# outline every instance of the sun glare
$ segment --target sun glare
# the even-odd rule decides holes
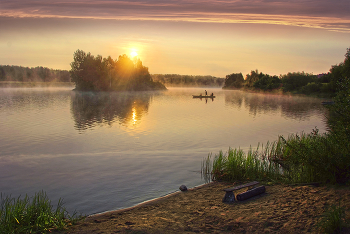
[[[133,58],[139,55],[138,54],[134,49],[132,52],[131,50],[130,56]]]

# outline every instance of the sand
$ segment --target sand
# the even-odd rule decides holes
[[[68,229],[65,233],[318,233],[319,229],[317,225],[325,210],[332,205],[340,205],[346,208],[346,217],[350,218],[350,186],[322,186],[316,187],[311,185],[297,186],[290,186],[281,184],[265,185],[266,193],[244,201],[237,201],[231,204],[222,203],[225,193],[223,189],[239,184],[220,182],[213,182],[184,192],[179,192],[144,203],[137,206],[121,210],[107,212],[102,214],[90,216]],[[244,192],[248,188],[244,188],[237,193]],[[344,233],[349,233],[350,229],[344,229]]]

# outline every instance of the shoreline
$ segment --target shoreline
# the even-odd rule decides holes
[[[148,200],[142,202],[132,206],[124,208],[113,210],[103,212],[90,215],[89,215],[84,219],[86,220],[98,218],[103,218],[112,214],[115,214],[124,212],[128,211],[145,206],[155,205],[157,203],[162,201],[163,200],[179,194],[188,192],[188,191],[192,191],[208,186],[215,182],[210,182],[203,184],[199,185],[192,188],[188,188],[187,191],[178,191],[171,192],[167,194]]]
[[[292,186],[283,184],[268,185],[262,181],[261,185],[265,185],[266,189],[265,193],[243,201],[237,201],[231,204],[223,203],[222,199],[226,193],[222,190],[238,184],[216,181],[189,189],[185,192],[178,191],[131,207],[90,216],[69,227],[66,231],[59,233],[73,233],[77,234],[98,233],[203,233],[223,233],[227,232],[242,233],[319,233],[318,223],[327,209],[332,206],[341,204],[344,208],[347,220],[350,216],[350,187],[325,185],[318,187],[311,185]],[[345,227],[345,231],[350,231],[349,227]],[[238,191],[245,192],[247,188]]]

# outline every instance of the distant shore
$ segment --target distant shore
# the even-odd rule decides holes
[[[0,88],[24,88],[43,87],[73,87],[75,86],[74,82],[27,82],[9,81],[0,81]]]

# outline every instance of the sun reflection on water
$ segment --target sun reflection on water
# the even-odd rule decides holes
[[[132,109],[132,125],[135,125],[137,121],[137,117],[136,119],[137,115],[136,109],[134,106]]]

